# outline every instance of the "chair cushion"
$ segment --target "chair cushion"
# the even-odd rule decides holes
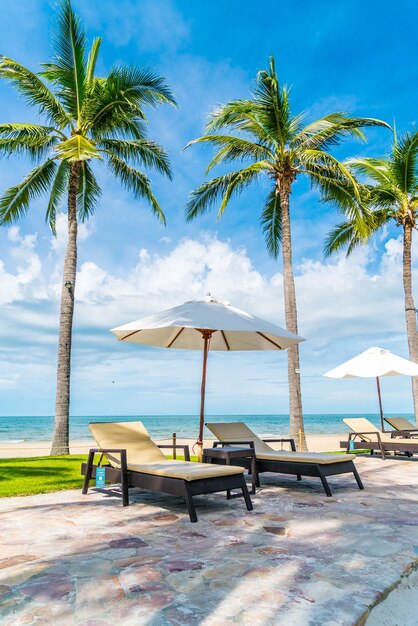
[[[164,454],[150,438],[149,434],[142,422],[98,422],[89,424],[89,428],[98,444],[100,448],[109,449],[115,448],[126,449],[128,463],[145,463],[163,460],[166,458]],[[110,453],[106,455],[111,465],[118,468],[120,467],[120,455]]]
[[[397,418],[385,418],[385,421],[391,425],[394,428],[398,430],[416,430],[417,428],[418,427],[404,417],[399,417]]]
[[[219,422],[215,423],[207,423],[206,425],[219,441],[249,442],[250,441],[254,443],[254,448],[258,456],[261,453],[270,453],[273,449],[263,441],[243,422],[228,422],[224,423]]]
[[[257,453],[257,459],[264,460],[294,462],[318,464],[330,464],[348,461],[352,461],[353,457],[349,455],[319,453],[276,451],[275,451],[267,453]]]
[[[166,459],[158,462],[149,463],[133,464],[128,462],[128,470],[135,472],[139,472],[154,475],[191,481],[203,479],[242,474],[245,471],[243,467],[235,466],[218,465],[205,463],[199,463]]]
[[[343,421],[352,431],[360,433],[365,432],[381,432],[379,428],[378,428],[367,419],[365,418],[344,418]]]

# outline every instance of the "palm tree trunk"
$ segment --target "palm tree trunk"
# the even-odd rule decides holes
[[[77,221],[76,200],[79,178],[79,162],[74,162],[71,167],[68,192],[68,243],[64,263],[61,298],[58,347],[57,370],[56,404],[54,433],[51,451],[51,455],[58,455],[69,454],[69,415],[70,393],[71,355],[72,331],[74,307],[74,297],[77,263]]]
[[[418,364],[418,339],[416,313],[412,290],[411,250],[413,226],[408,220],[404,226],[403,251],[403,281],[405,301],[405,312],[408,342],[410,360]],[[418,377],[412,377],[412,388],[415,418],[418,428]]]
[[[282,245],[284,298],[286,328],[293,333],[298,334],[297,311],[294,276],[293,274],[289,204],[291,189],[290,182],[285,180],[279,186],[282,220]],[[298,449],[307,450],[303,420],[300,377],[299,346],[297,344],[288,348],[288,373],[290,416],[290,436],[294,438]]]

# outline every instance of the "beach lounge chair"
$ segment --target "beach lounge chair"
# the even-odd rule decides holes
[[[190,462],[188,446],[175,445],[175,447],[184,449],[185,461],[167,459],[160,448],[174,448],[174,445],[157,445],[151,439],[142,422],[97,422],[88,425],[99,447],[90,450],[87,464],[83,463],[81,473],[85,476],[82,493],[87,494],[90,479],[95,478],[97,465],[93,463],[95,452],[105,455],[109,463],[106,467],[106,481],[121,483],[123,506],[129,506],[128,488],[135,487],[185,497],[191,522],[196,522],[197,518],[192,496],[236,489],[241,489],[248,511],[253,509],[243,473],[244,468],[233,466],[216,466],[208,464]]]
[[[244,422],[229,422],[225,423],[211,423],[205,424],[220,442],[214,442],[214,446],[219,444],[226,445],[249,446],[255,448],[257,473],[268,472],[291,474],[296,475],[299,481],[304,476],[319,477],[327,496],[332,497],[331,490],[327,481],[328,476],[346,473],[353,473],[359,488],[364,489],[360,477],[351,458],[347,455],[297,452],[294,440],[287,438],[278,438],[260,439]],[[268,445],[271,442],[286,442],[290,443],[292,451],[277,451]],[[247,458],[237,461],[249,470],[249,462]]]
[[[404,417],[398,417],[396,418],[384,418],[387,423],[395,429],[396,433],[390,434],[393,436],[403,436],[407,438],[418,438],[418,427]]]
[[[340,448],[346,448],[347,454],[350,450],[361,449],[369,449],[372,455],[374,451],[380,451],[383,460],[385,458],[385,453],[394,452],[402,452],[410,456],[418,453],[418,441],[404,437],[392,436],[397,434],[396,431],[392,433],[382,431],[373,424],[367,418],[344,418],[343,421],[352,431],[349,435],[347,441],[340,441]]]

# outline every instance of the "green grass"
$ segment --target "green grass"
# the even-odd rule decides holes
[[[80,473],[81,463],[87,461],[87,455],[67,455],[54,457],[49,456],[41,457],[29,457],[6,459],[0,459],[0,497],[22,496],[71,489],[81,489],[83,478]],[[192,456],[191,461],[197,461],[197,457]],[[184,459],[178,455],[177,459]],[[94,460],[98,462],[99,456]]]
[[[356,449],[354,450],[350,450],[349,454],[365,454],[370,452],[370,450],[368,449]],[[336,451],[330,451],[326,453],[328,454],[347,454],[346,450],[340,450]]]
[[[82,477],[80,473],[81,463],[87,461],[87,455],[68,455],[53,457],[49,456],[41,457],[29,457],[6,459],[0,459],[0,497],[20,496],[68,489],[81,488],[82,484]]]

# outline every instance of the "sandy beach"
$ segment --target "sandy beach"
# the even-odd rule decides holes
[[[45,441],[34,441],[32,442],[0,443],[0,458],[26,457],[39,456],[48,456],[51,448],[51,442]],[[339,450],[339,441],[346,439],[347,434],[315,434],[306,436],[309,451],[314,452],[323,452]],[[92,438],[91,440],[72,441],[70,449],[71,454],[86,454],[91,447],[98,447]],[[191,451],[196,439],[190,439],[180,438],[176,440],[178,444],[188,444]],[[212,447],[213,439],[205,439],[204,443],[204,447]],[[157,442],[162,444],[173,443],[170,439],[157,440]],[[272,447],[276,449],[280,449],[281,443],[271,443]],[[283,444],[284,450],[289,448],[288,444]],[[282,437],[289,437],[285,433]]]

